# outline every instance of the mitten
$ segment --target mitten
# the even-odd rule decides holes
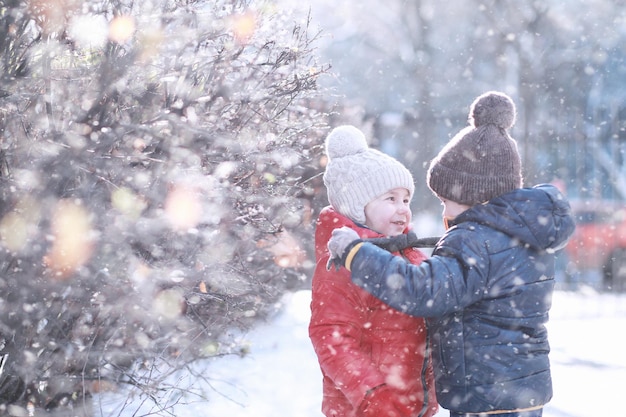
[[[383,385],[376,388],[367,394],[365,398],[359,407],[359,411],[358,416],[367,417],[411,417],[413,413],[412,405],[405,396],[387,385]]]
[[[345,226],[334,230],[333,229],[331,237],[327,245],[330,254],[329,263],[326,268],[329,268],[331,263],[338,265],[343,265],[343,259],[345,255],[346,249],[350,244],[356,240],[359,240],[359,236],[355,230]]]

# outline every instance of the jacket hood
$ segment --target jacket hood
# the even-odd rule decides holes
[[[543,184],[530,188],[524,188],[515,190],[497,197],[484,204],[474,206],[458,216],[454,223],[457,224],[468,221],[486,225],[531,246],[536,249],[553,252],[563,248],[567,243],[575,228],[575,224],[569,203],[555,186]]]

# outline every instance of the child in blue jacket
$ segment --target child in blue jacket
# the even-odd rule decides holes
[[[548,339],[546,328],[554,284],[555,252],[564,247],[575,228],[569,205],[556,187],[548,185],[522,189],[521,163],[516,143],[507,133],[515,121],[515,107],[510,97],[498,92],[488,92],[476,99],[470,109],[470,125],[455,136],[430,164],[427,181],[430,188],[443,204],[443,216],[448,228],[429,259],[418,266],[412,265],[371,244],[361,241],[352,230],[335,229],[328,245],[331,256],[351,271],[351,280],[390,306],[408,314],[429,318],[438,401],[443,407],[450,410],[450,417],[540,417],[544,406],[552,397]]]

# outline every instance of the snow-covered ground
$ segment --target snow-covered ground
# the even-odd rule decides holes
[[[321,389],[321,373],[307,333],[309,314],[310,291],[304,290],[286,296],[279,313],[269,322],[256,328],[244,337],[250,347],[250,353],[242,358],[237,357],[225,358],[203,364],[203,374],[212,381],[203,388],[210,394],[210,402],[198,402],[177,406],[174,415],[181,417],[323,417],[320,411]],[[626,329],[626,295],[601,294],[589,289],[582,288],[577,291],[559,291],[555,293],[549,328],[552,351],[551,357],[554,383],[554,398],[544,411],[544,417],[611,417],[626,414],[621,405],[623,391],[626,384],[626,356],[624,352]],[[181,384],[188,383],[198,389],[199,382],[190,377],[189,381],[180,380]],[[442,409],[437,417],[448,416],[448,411]]]

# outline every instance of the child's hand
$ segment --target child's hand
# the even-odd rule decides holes
[[[331,238],[327,245],[330,255],[329,262],[327,266],[328,269],[333,262],[336,266],[343,265],[343,258],[345,254],[344,252],[349,245],[356,240],[359,240],[359,236],[355,230],[345,226],[338,229],[333,230]]]

